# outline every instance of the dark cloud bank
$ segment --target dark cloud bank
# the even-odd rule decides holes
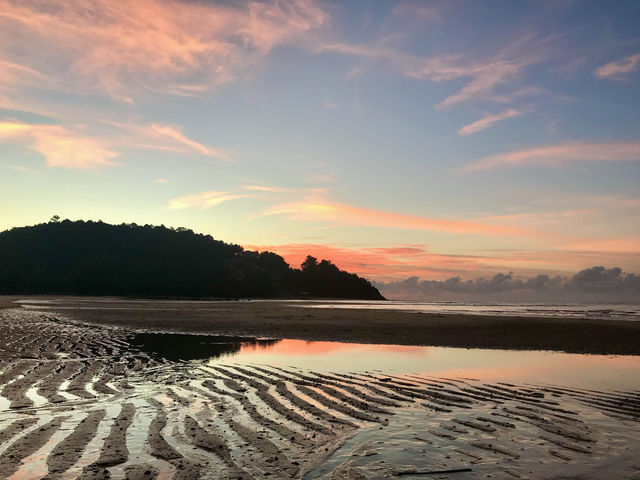
[[[374,283],[384,296],[390,299],[435,300],[525,301],[547,302],[562,301],[609,302],[640,302],[640,276],[630,273],[624,273],[619,267],[609,268],[594,266],[580,271],[571,277],[540,275],[527,279],[514,279],[512,273],[505,274],[500,273],[490,278],[482,278],[464,281],[459,277],[453,277],[443,281],[429,280],[420,281],[418,277],[410,277],[402,281]]]

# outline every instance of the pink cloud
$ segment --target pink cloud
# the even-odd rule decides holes
[[[226,161],[230,161],[231,159],[227,153],[220,149],[205,145],[198,142],[185,136],[180,126],[172,125],[151,124],[149,128],[150,136],[162,139],[164,137],[174,141],[198,153],[220,159]]]
[[[504,111],[496,114],[485,114],[484,116],[470,124],[464,126],[457,131],[458,135],[465,136],[471,135],[478,132],[486,129],[503,120],[519,116],[523,114],[523,112],[515,109],[508,109]]]
[[[298,268],[308,254],[320,259],[330,260],[340,268],[377,281],[400,280],[414,276],[432,279],[443,279],[458,275],[467,278],[475,278],[485,275],[491,275],[499,271],[509,271],[516,269],[521,272],[534,273],[547,272],[551,270],[570,271],[575,268],[572,261],[567,262],[568,253],[560,253],[549,256],[538,251],[509,251],[495,252],[491,255],[461,255],[431,252],[423,246],[406,245],[387,247],[344,247],[336,245],[318,244],[283,244],[279,245],[244,245],[247,249],[259,251],[272,251],[282,256],[291,266]],[[574,265],[581,265],[586,259],[582,257]]]
[[[276,215],[285,215],[294,220],[301,221],[317,221],[362,226],[403,229],[433,231],[473,235],[523,235],[529,233],[524,229],[507,227],[469,221],[453,220],[413,216],[364,208],[350,205],[331,202],[320,199],[309,199],[305,201],[295,201],[276,205],[261,212],[263,216]]]
[[[614,162],[618,161],[629,162],[640,162],[640,142],[618,142],[588,143],[580,142],[551,146],[546,146],[510,152],[484,158],[468,165],[455,169],[458,173],[487,170],[504,167],[540,165],[551,166],[556,166],[579,162]]]
[[[61,167],[75,169],[89,169],[104,166],[112,166],[117,164],[112,160],[119,155],[105,146],[101,141],[57,125],[33,125],[11,120],[7,121],[0,121],[0,141],[9,140],[24,142],[32,149],[40,153],[45,157],[47,165],[51,167]]]
[[[183,2],[175,0],[89,0],[80,6],[61,0],[48,1],[44,9],[42,3],[34,0],[20,1],[0,0],[0,51],[8,55],[15,50],[21,52],[20,57],[6,59],[24,69],[36,70],[52,77],[66,79],[61,85],[77,89],[76,77],[84,88],[92,89],[96,83],[113,97],[132,103],[131,92],[142,89],[192,95],[212,87],[232,81],[243,68],[265,56],[277,45],[299,41],[302,36],[326,24],[329,15],[312,0],[288,0],[264,2],[243,2],[224,5],[211,2]],[[15,75],[1,80],[15,83],[19,78]]]
[[[343,247],[338,245],[297,243],[274,245],[244,245],[247,249],[257,251],[271,251],[280,255],[293,267],[298,268],[308,254],[320,259],[330,260],[340,268],[377,281],[395,281],[413,277],[441,280],[457,276],[467,279],[492,276],[497,273],[515,272],[519,275],[533,276],[539,274],[562,275],[571,274],[590,265],[623,265],[631,271],[640,271],[640,238],[617,238],[613,237],[596,239],[574,238],[557,245],[539,249],[517,250],[493,250],[484,254],[462,255],[431,251],[422,245],[415,245]]]
[[[640,53],[639,53],[616,60],[601,66],[595,71],[595,75],[600,78],[616,77],[639,70],[640,70]]]
[[[137,149],[144,149],[178,153],[187,155],[198,154],[212,157],[225,162],[232,162],[233,160],[229,152],[223,149],[201,143],[187,136],[183,131],[183,127],[179,125],[170,125],[155,123],[145,125],[138,122],[130,122],[126,123],[104,120],[103,123],[117,129],[113,132],[104,135],[106,142],[118,147],[131,147]]]
[[[427,275],[439,278],[457,272],[464,272],[477,270],[483,257],[441,255],[430,253],[422,247],[371,247],[349,248],[335,245],[315,244],[285,244],[281,245],[247,245],[246,248],[259,251],[272,251],[284,257],[291,266],[298,268],[308,254],[317,258],[330,260],[340,268],[352,272],[374,279],[391,279],[404,278],[414,275]]]

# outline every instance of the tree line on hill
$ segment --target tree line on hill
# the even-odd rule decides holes
[[[48,223],[0,231],[0,294],[55,294],[100,295],[175,298],[331,298],[384,300],[378,290],[366,279],[339,269],[329,261],[308,256],[299,269],[290,267],[281,256],[271,252],[254,252],[184,228],[129,224],[113,225],[102,222],[60,220],[56,215]]]

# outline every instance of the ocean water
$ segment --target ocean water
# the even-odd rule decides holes
[[[518,303],[450,302],[423,302],[392,300],[388,301],[332,300],[285,300],[279,299],[271,300],[257,299],[256,301],[267,303],[277,303],[304,308],[325,308],[376,310],[384,310],[446,314],[462,314],[496,316],[560,317],[612,320],[640,321],[640,303],[558,303],[554,304]],[[194,308],[200,310],[223,303],[232,302],[243,302],[251,300],[227,301],[172,300],[129,300],[106,297],[69,297],[51,298],[31,297],[16,301],[25,308],[43,310],[54,308],[58,310],[87,310],[108,308],[110,310],[129,310],[133,308],[140,310],[181,310],[185,308]]]
[[[600,304],[602,303],[586,304],[582,303],[570,304],[489,303],[469,302],[462,303],[454,302],[423,302],[401,301],[347,301],[336,300],[332,301],[309,301],[291,302],[291,305],[307,308],[329,308],[375,310],[392,310],[423,313],[452,314],[465,314],[495,316],[565,317],[610,320],[640,321],[640,303]]]

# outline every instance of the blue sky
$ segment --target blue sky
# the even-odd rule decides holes
[[[48,2],[0,0],[0,229],[42,222],[55,214],[68,218],[183,226],[252,248],[272,249],[295,265],[309,252],[377,280],[396,280],[415,275],[423,278],[476,277],[510,271],[523,276],[539,273],[568,273],[594,265],[619,266],[629,272],[640,272],[640,39],[638,2],[316,2],[309,0],[242,2],[121,1]]]

